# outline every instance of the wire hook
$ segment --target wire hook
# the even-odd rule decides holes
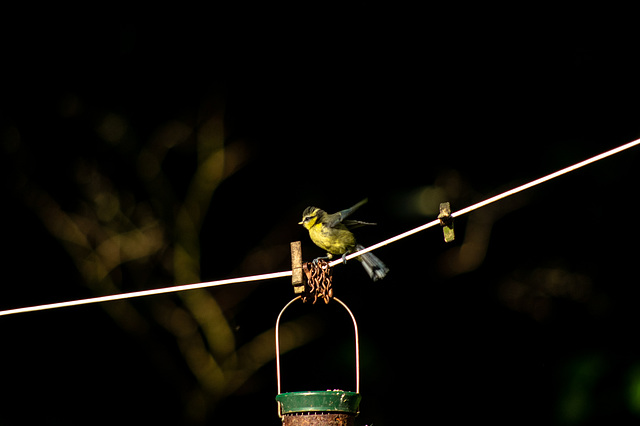
[[[302,296],[297,296],[285,305],[279,314],[277,318],[275,329],[275,342],[276,358],[277,380],[277,386],[278,394],[281,394],[281,375],[280,352],[280,344],[279,333],[281,317],[287,308],[297,300],[302,298]],[[355,358],[356,380],[356,393],[359,393],[360,378],[359,347],[359,338],[357,322],[352,312],[345,303],[334,296],[333,300],[337,301],[349,314],[352,320],[354,326],[355,348]]]

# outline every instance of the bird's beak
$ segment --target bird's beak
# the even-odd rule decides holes
[[[304,224],[303,223],[302,221],[297,223],[300,225]]]

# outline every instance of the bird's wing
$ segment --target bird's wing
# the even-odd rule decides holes
[[[349,208],[336,213],[329,216],[327,223],[328,226],[333,227],[337,224],[342,222],[357,209],[368,201],[368,199],[364,199],[355,205]]]
[[[346,220],[342,222],[348,229],[352,229],[357,228],[362,226],[373,225],[377,225],[376,223],[372,223],[355,220]]]

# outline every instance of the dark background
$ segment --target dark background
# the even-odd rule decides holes
[[[0,310],[109,294],[108,289],[87,287],[74,253],[42,219],[43,204],[32,194],[47,194],[63,211],[81,218],[87,196],[77,179],[80,165],[95,169],[121,194],[149,207],[165,231],[163,250],[109,273],[119,292],[177,284],[165,255],[180,238],[173,225],[197,166],[198,145],[192,136],[168,147],[160,165],[166,190],[153,189],[140,175],[142,154],[169,123],[180,122],[197,131],[210,115],[223,118],[226,153],[238,155],[238,165],[216,186],[198,232],[201,281],[290,269],[288,242],[301,239],[305,261],[322,254],[297,224],[307,204],[334,212],[369,197],[355,218],[379,223],[358,233],[360,242],[367,246],[435,219],[440,201],[451,201],[453,211],[640,137],[638,116],[637,37],[622,33],[623,25],[591,11],[407,10],[360,3],[354,5],[244,8],[214,7],[207,10],[40,10],[19,16],[3,29],[2,82],[3,283],[0,292]],[[636,194],[638,151],[634,148],[456,220],[456,242],[444,244],[440,229],[430,229],[375,251],[392,270],[384,281],[372,284],[355,261],[335,268],[334,291],[354,312],[361,330],[361,424],[389,425],[445,419],[448,424],[484,420],[494,423],[585,425],[637,421],[640,414],[640,351],[635,343],[638,320]],[[131,305],[149,326],[142,333],[116,320],[103,304],[0,317],[3,396],[0,424],[77,424],[91,422],[206,424],[234,421],[277,425],[275,363],[271,357],[234,392],[193,404],[200,386],[172,335],[153,319],[162,300],[182,306],[176,295],[132,300]],[[353,389],[353,336],[349,318],[336,307],[298,305],[286,313],[290,319],[309,318],[317,335],[283,357],[283,390]],[[238,346],[268,332],[282,308],[293,296],[287,279],[212,288]],[[108,116],[126,124],[126,137],[113,141],[100,130]]]

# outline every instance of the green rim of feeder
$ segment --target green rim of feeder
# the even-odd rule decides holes
[[[359,405],[362,396],[359,393],[347,391],[336,390],[332,391],[318,391],[296,392],[283,393],[276,396],[276,400],[281,404],[281,414],[305,412],[333,412],[358,413]]]

